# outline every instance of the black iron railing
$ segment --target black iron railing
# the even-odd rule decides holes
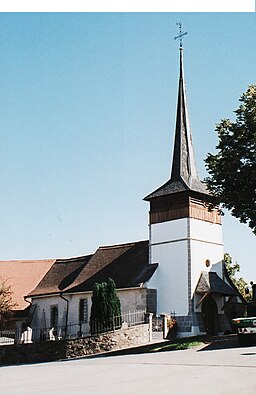
[[[11,330],[0,330],[0,345],[6,345],[38,342],[41,341],[54,341],[64,339],[69,339],[83,337],[105,333],[123,328],[127,328],[146,323],[145,322],[145,310],[141,311],[123,313],[119,316],[116,316],[107,321],[99,321],[81,322],[73,324],[51,327],[28,327],[24,330],[19,329]]]

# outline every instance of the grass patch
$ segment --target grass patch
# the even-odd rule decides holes
[[[166,351],[183,350],[191,348],[197,346],[203,345],[205,343],[198,341],[185,341],[181,342],[169,343],[167,345],[166,343],[158,344],[157,347],[153,344],[147,352],[159,352]]]
[[[182,350],[188,349],[197,346],[204,344],[204,339],[201,337],[195,337],[193,338],[186,338],[176,339],[172,341],[168,340],[162,342],[149,344],[125,349],[109,352],[104,356],[125,355],[139,354],[148,353],[152,353],[169,351]]]

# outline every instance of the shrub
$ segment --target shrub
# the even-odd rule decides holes
[[[95,283],[93,290],[92,301],[91,316],[90,318],[91,334],[101,333],[116,329],[121,326],[121,306],[119,298],[116,291],[116,287],[115,283],[113,279],[109,278],[106,282],[99,283]]]

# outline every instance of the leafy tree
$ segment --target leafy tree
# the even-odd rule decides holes
[[[3,327],[7,321],[11,318],[12,314],[12,309],[17,305],[13,302],[12,295],[11,287],[12,286],[8,285],[7,280],[3,279],[0,278],[0,327]]]
[[[251,299],[251,295],[249,292],[248,285],[246,281],[241,277],[237,279],[236,275],[240,270],[240,266],[237,262],[233,263],[232,258],[229,253],[225,253],[224,256],[224,262],[229,276],[235,286],[239,292],[244,298],[247,302]]]
[[[95,283],[93,290],[90,322],[91,324],[91,334],[102,332],[116,328],[120,326],[121,305],[119,298],[117,294],[114,280],[109,278],[106,282],[99,283]]]
[[[218,151],[216,155],[208,153],[205,160],[207,169],[210,176],[205,179],[208,188],[217,199],[221,203],[223,207],[228,209],[234,217],[238,218],[243,223],[247,223],[255,235],[256,233],[256,217],[255,213],[256,207],[256,85],[251,85],[240,99],[241,104],[235,112],[237,121],[233,122],[228,119],[224,119],[215,127],[218,134],[219,141],[216,147]]]

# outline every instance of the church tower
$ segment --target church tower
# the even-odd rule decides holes
[[[159,263],[158,269],[147,286],[157,289],[157,314],[174,312],[178,321],[179,336],[190,336],[202,333],[220,331],[219,317],[223,316],[224,297],[233,292],[223,280],[223,247],[221,218],[217,208],[214,204],[214,198],[210,195],[205,186],[198,178],[188,114],[183,62],[182,42],[179,51],[179,78],[175,136],[170,180],[143,199],[150,202],[149,223],[149,235],[150,263]],[[212,315],[216,316],[216,321],[211,323],[204,320],[212,320]],[[209,212],[209,203],[213,206]]]

